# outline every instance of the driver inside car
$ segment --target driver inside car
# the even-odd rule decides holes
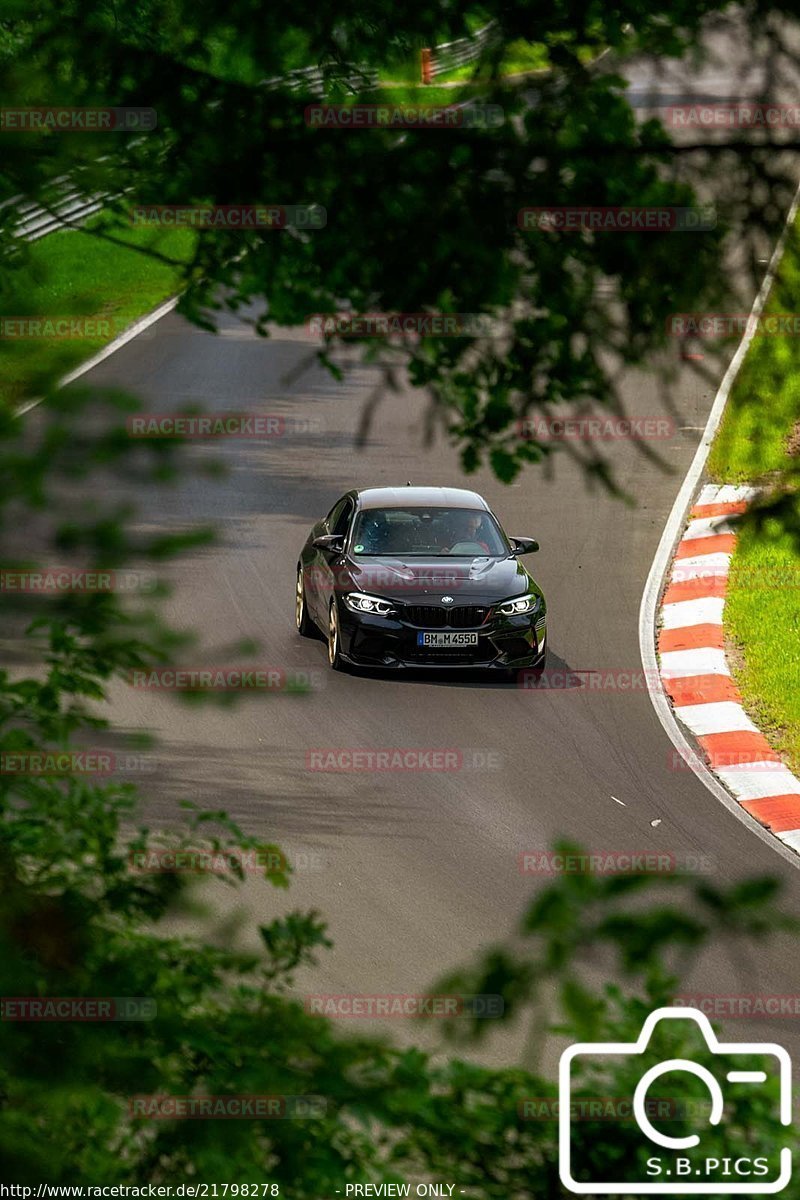
[[[479,537],[483,521],[481,514],[476,512],[464,511],[455,515],[451,524],[451,541],[447,552],[452,553],[454,548],[463,542],[478,546],[488,554],[490,549],[489,545]]]
[[[361,547],[360,552],[372,555],[380,555],[386,552],[391,535],[391,530],[388,522],[382,513],[378,512],[366,521],[361,531]]]

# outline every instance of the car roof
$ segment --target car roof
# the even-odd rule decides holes
[[[429,487],[399,486],[369,488],[357,493],[358,505],[363,509],[404,507],[440,507],[474,509],[489,511],[488,504],[478,493],[465,489],[446,487]]]

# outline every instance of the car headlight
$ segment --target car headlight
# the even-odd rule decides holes
[[[498,605],[496,609],[496,614],[509,616],[534,614],[542,608],[542,599],[538,594],[531,593],[529,594],[506,601]]]
[[[344,602],[351,611],[357,613],[369,613],[374,615],[387,616],[391,615],[396,611],[391,601],[382,598],[357,592],[352,592],[344,595]]]

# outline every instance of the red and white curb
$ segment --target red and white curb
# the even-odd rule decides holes
[[[658,638],[659,672],[675,715],[699,743],[708,766],[748,814],[772,832],[786,846],[800,854],[800,782],[784,764],[744,710],[724,652],[723,617],[728,574],[736,538],[736,518],[743,513],[756,490],[748,487],[707,485],[701,491],[673,559],[670,576],[661,601]]]

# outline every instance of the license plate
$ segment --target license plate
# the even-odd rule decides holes
[[[417,645],[422,647],[435,648],[455,648],[467,646],[476,646],[478,642],[478,632],[419,632],[417,636]]]

